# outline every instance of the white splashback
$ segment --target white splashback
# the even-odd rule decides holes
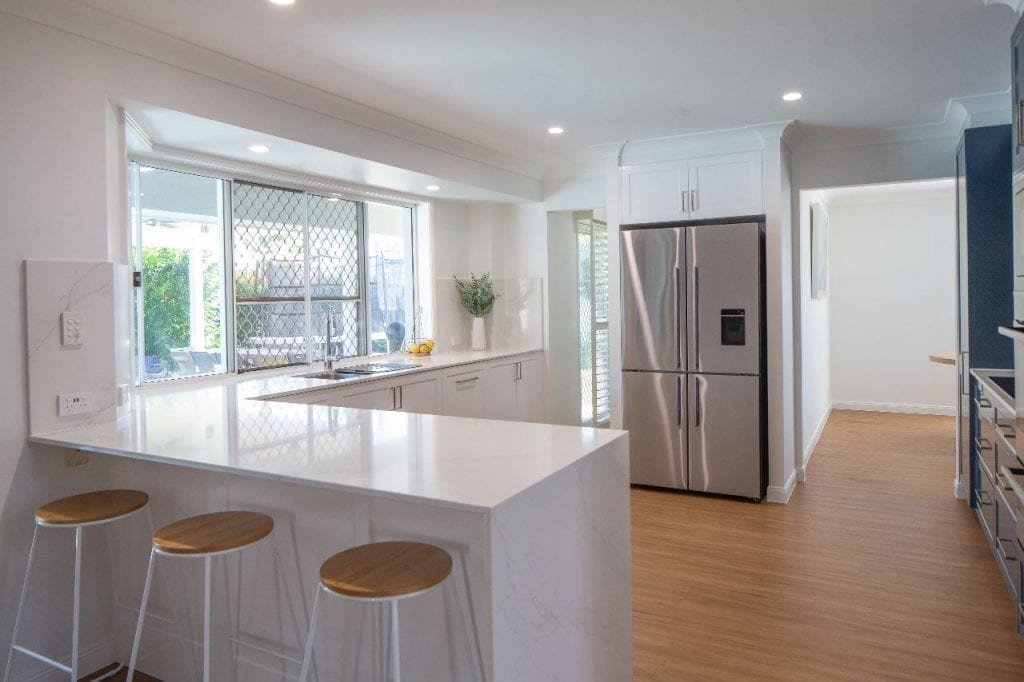
[[[120,300],[126,295],[129,279],[128,267],[108,262],[60,261],[25,261],[25,275],[30,432],[39,433],[94,420],[111,420],[117,417],[117,384],[128,383],[126,338],[120,338],[127,328],[127,306],[120,315],[115,300]],[[93,411],[87,415],[57,417],[58,394],[88,392],[94,396]],[[80,346],[61,346],[61,312],[77,312],[83,315],[84,338]],[[114,287],[118,277],[122,286]]]
[[[488,348],[540,348],[544,346],[543,309],[543,278],[536,277],[518,278],[497,278],[493,280],[495,292],[498,297],[491,313],[486,318]],[[471,317],[460,305],[453,278],[437,278],[435,284],[436,302],[434,334],[439,350],[455,350],[469,348]],[[452,343],[456,336],[459,343]]]

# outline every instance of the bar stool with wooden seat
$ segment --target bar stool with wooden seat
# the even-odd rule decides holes
[[[352,548],[331,556],[321,565],[319,582],[313,604],[307,643],[299,682],[306,682],[311,662],[321,593],[359,602],[376,602],[387,606],[390,612],[390,664],[393,682],[401,682],[400,661],[398,601],[421,595],[448,581],[453,565],[452,557],[443,549],[426,543],[402,541],[372,543]],[[475,638],[468,638],[472,643],[475,647]],[[460,617],[459,621],[464,629],[465,625]]]
[[[148,511],[148,494],[135,490],[102,490],[66,497],[48,503],[38,508],[35,513],[35,528],[27,562],[26,572],[15,621],[12,642],[4,674],[4,682],[9,679],[15,654],[20,653],[69,674],[72,681],[77,682],[79,675],[79,653],[82,534],[83,528],[113,523],[124,519],[144,509]],[[18,633],[25,604],[38,535],[40,528],[75,529],[75,547],[73,583],[71,662],[69,666],[17,644]]]
[[[203,654],[203,682],[210,682],[210,660],[211,578],[213,558],[243,550],[270,536],[274,526],[273,518],[265,514],[248,511],[226,511],[191,517],[174,522],[157,530],[154,534],[149,562],[127,676],[127,682],[133,681],[155,563],[157,556],[199,559],[204,559]]]

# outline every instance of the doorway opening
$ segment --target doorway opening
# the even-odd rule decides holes
[[[918,182],[806,190],[800,192],[799,245],[800,404],[797,473],[801,481],[807,477],[807,465],[832,409],[940,415],[956,415],[958,388],[956,369],[935,359],[954,357],[957,346],[957,275],[956,198],[953,178]]]

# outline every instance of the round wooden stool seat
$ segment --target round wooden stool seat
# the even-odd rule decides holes
[[[262,513],[243,511],[230,511],[200,515],[176,521],[157,530],[153,537],[153,545],[161,551],[170,554],[193,555],[223,552],[244,547],[265,538],[272,532],[274,524],[271,517]]]
[[[76,495],[52,501],[39,507],[35,514],[37,521],[51,525],[78,525],[115,519],[138,510],[147,504],[149,498],[146,493],[135,490],[103,490]]]
[[[397,541],[368,544],[346,550],[332,556],[323,563],[320,570],[320,579],[325,588],[340,595],[363,599],[393,598],[414,594],[436,586],[445,580],[451,572],[453,564],[451,556],[444,550],[435,546],[417,542]]]

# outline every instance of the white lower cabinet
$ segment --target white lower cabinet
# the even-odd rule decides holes
[[[441,397],[439,376],[435,372],[424,378],[418,374],[416,379],[410,379],[395,386],[395,409],[404,412],[426,414],[444,414]]]
[[[461,371],[447,375],[444,380],[443,389],[443,411],[445,415],[451,416],[485,418],[485,371],[482,367],[469,371]]]
[[[443,370],[418,372],[401,379],[380,379],[352,386],[306,391],[276,398],[277,401],[303,404],[453,416],[485,418],[519,421],[541,421],[543,417],[541,390],[541,365],[539,352]]]
[[[540,364],[537,356],[533,355],[494,362],[487,367],[485,373],[485,414],[486,418],[520,421],[538,421],[542,418],[540,380]]]
[[[328,402],[320,403],[325,405],[363,409],[384,410],[394,410],[396,405],[395,386],[389,384],[385,385],[366,384],[343,391],[330,391],[335,394]]]

